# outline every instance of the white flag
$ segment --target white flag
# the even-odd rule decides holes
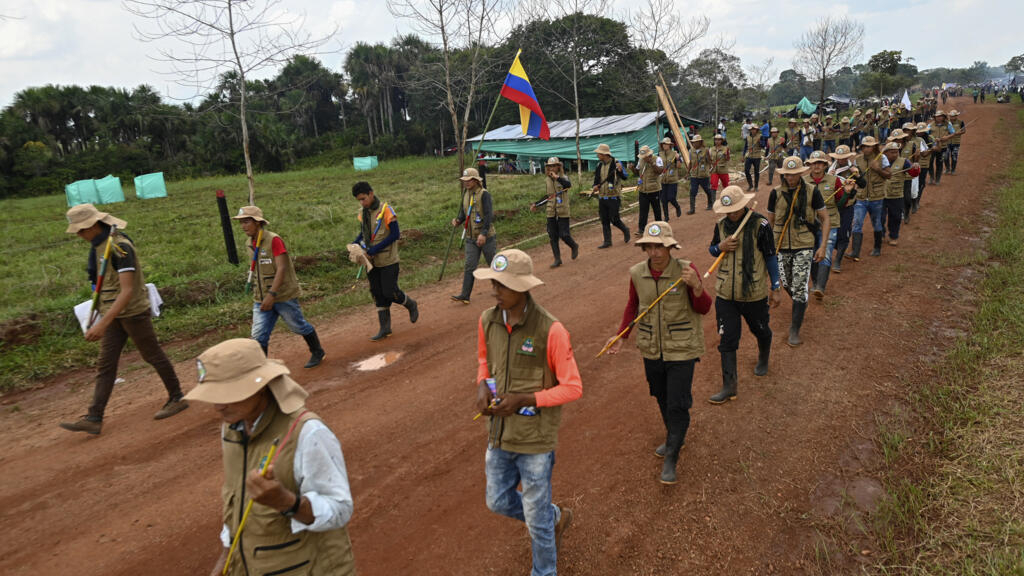
[[[907,91],[905,90],[904,94],[901,100],[902,106],[908,111],[912,109],[912,104]]]

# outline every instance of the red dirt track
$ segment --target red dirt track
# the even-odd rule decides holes
[[[583,247],[581,257],[552,272],[547,245],[532,250],[537,274],[547,283],[533,295],[569,329],[584,382],[584,397],[564,410],[553,483],[556,502],[573,507],[576,522],[564,538],[559,573],[573,575],[698,574],[791,574],[856,571],[874,542],[852,528],[840,528],[846,546],[832,547],[825,565],[815,548],[825,527],[835,527],[848,509],[870,509],[880,494],[876,414],[890,413],[924,366],[950,344],[949,332],[967,312],[973,281],[955,255],[978,251],[991,176],[1007,166],[1007,155],[984,156],[982,138],[994,138],[984,149],[1005,151],[1016,126],[1015,105],[972,105],[965,97],[951,101],[972,123],[962,149],[958,173],[926,189],[921,210],[903,230],[899,247],[884,246],[881,258],[871,258],[869,224],[861,263],[844,263],[842,275],[832,274],[825,303],[811,302],[802,334],[806,344],[795,350],[784,345],[791,312],[788,300],[772,313],[775,344],[768,377],[752,376],[757,344],[745,327],[739,354],[739,399],[716,407],[705,400],[721,386],[714,310],[703,319],[708,351],[696,369],[692,423],[680,463],[680,484],[668,488],[657,483],[661,462],[652,454],[664,432],[632,341],[618,356],[593,359],[620,320],[627,293],[627,268],[643,257],[632,244],[598,252],[600,229],[594,225],[574,232]],[[523,525],[488,512],[484,502],[485,431],[474,416],[476,319],[492,303],[488,285],[478,282],[470,307],[448,301],[460,280],[453,279],[415,292],[422,318],[412,327],[400,307],[395,309],[395,335],[379,345],[368,342],[376,323],[371,307],[352,310],[330,321],[314,318],[328,354],[324,366],[304,371],[307,354],[301,338],[279,329],[271,341],[271,356],[283,358],[312,395],[308,403],[340,437],[356,504],[350,530],[360,575],[519,575],[529,573],[529,538]],[[217,416],[201,403],[166,421],[150,419],[165,399],[156,374],[147,366],[122,374],[129,381],[115,388],[102,435],[95,437],[61,431],[56,422],[83,414],[92,392],[91,372],[78,372],[63,383],[0,400],[4,480],[0,488],[0,573],[11,575],[207,575],[219,553],[221,461]],[[679,254],[707,270],[714,214],[703,210],[701,196],[697,215],[670,220],[683,247]],[[375,372],[356,372],[351,364],[385,350],[404,353],[395,363]],[[193,361],[176,367],[187,389],[197,380]],[[763,181],[757,198],[763,210],[770,190]],[[134,352],[122,360],[122,368],[142,364]],[[635,228],[635,211],[625,219]]]

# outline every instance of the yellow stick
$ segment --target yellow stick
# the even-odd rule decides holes
[[[670,292],[678,286],[684,279],[680,277],[654,300],[648,307],[635,318],[630,323],[627,327],[617,334],[615,338],[606,344],[602,349],[595,357],[595,359],[600,357],[617,341],[621,338],[641,319]]]
[[[493,409],[497,404],[497,398],[492,398],[492,400],[488,408],[489,408]],[[478,414],[474,416],[473,421],[476,421],[479,417],[483,415],[483,413],[482,412],[478,412]]]
[[[252,508],[254,501],[250,497],[230,548],[222,571],[222,575],[227,575],[230,563],[233,553],[236,549],[249,514]],[[260,475],[265,476],[268,468],[272,460],[278,444],[277,439],[271,446],[260,470]]]
[[[757,204],[756,200],[735,232],[729,237],[732,239],[736,239],[744,227],[756,208]],[[705,279],[715,272],[720,265],[726,253],[722,251],[711,267],[707,270],[703,276]]]

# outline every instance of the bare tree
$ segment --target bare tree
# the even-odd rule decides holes
[[[747,76],[749,80],[749,84],[754,90],[758,97],[758,105],[762,106],[765,104],[767,92],[771,85],[775,74],[774,61],[774,57],[769,57],[758,64],[752,64],[747,69]]]
[[[506,0],[387,0],[387,6],[393,16],[409,20],[417,32],[440,48],[441,58],[436,70],[425,70],[419,76],[421,82],[442,84],[445,100],[444,104],[450,115],[458,153],[460,174],[466,165],[464,153],[468,132],[469,117],[477,94],[478,84],[489,70],[487,48],[497,37],[497,30],[506,11]]]
[[[852,65],[861,54],[863,49],[864,25],[845,16],[838,17],[824,16],[813,27],[805,32],[794,44],[797,51],[793,64],[795,68],[809,78],[820,82],[819,102],[824,101],[827,81],[840,68]]]
[[[695,15],[686,20],[679,15],[684,12],[683,6],[677,6],[677,0],[646,0],[628,13],[628,23],[636,45],[644,50],[661,50],[669,60],[679,63],[685,60],[697,42],[707,35],[710,25],[710,19],[704,14]]]
[[[123,0],[124,7],[131,13],[151,22],[153,28],[145,30],[135,26],[136,34],[144,41],[174,39],[185,45],[182,51],[160,48],[154,59],[170,67],[166,72],[179,85],[194,89],[197,96],[207,93],[229,76],[237,81],[239,94],[238,108],[250,204],[255,204],[255,186],[249,147],[249,135],[247,123],[247,78],[266,68],[281,65],[295,54],[313,55],[336,34],[337,27],[325,36],[314,38],[302,30],[303,17],[286,12],[280,6],[282,0]]]

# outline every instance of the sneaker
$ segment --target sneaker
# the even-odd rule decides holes
[[[451,300],[455,302],[459,302],[466,305],[470,304],[470,299],[468,296],[456,295],[451,295]]]
[[[85,432],[94,435],[100,434],[102,426],[102,421],[97,421],[89,420],[85,415],[75,422],[63,422],[58,425],[63,429],[75,432]]]
[[[561,507],[561,516],[555,526],[555,536],[556,550],[561,550],[561,539],[567,529],[572,525],[573,519],[573,509]]]
[[[154,420],[161,420],[172,416],[188,408],[189,406],[187,402],[181,398],[177,398],[168,401],[154,416]]]

